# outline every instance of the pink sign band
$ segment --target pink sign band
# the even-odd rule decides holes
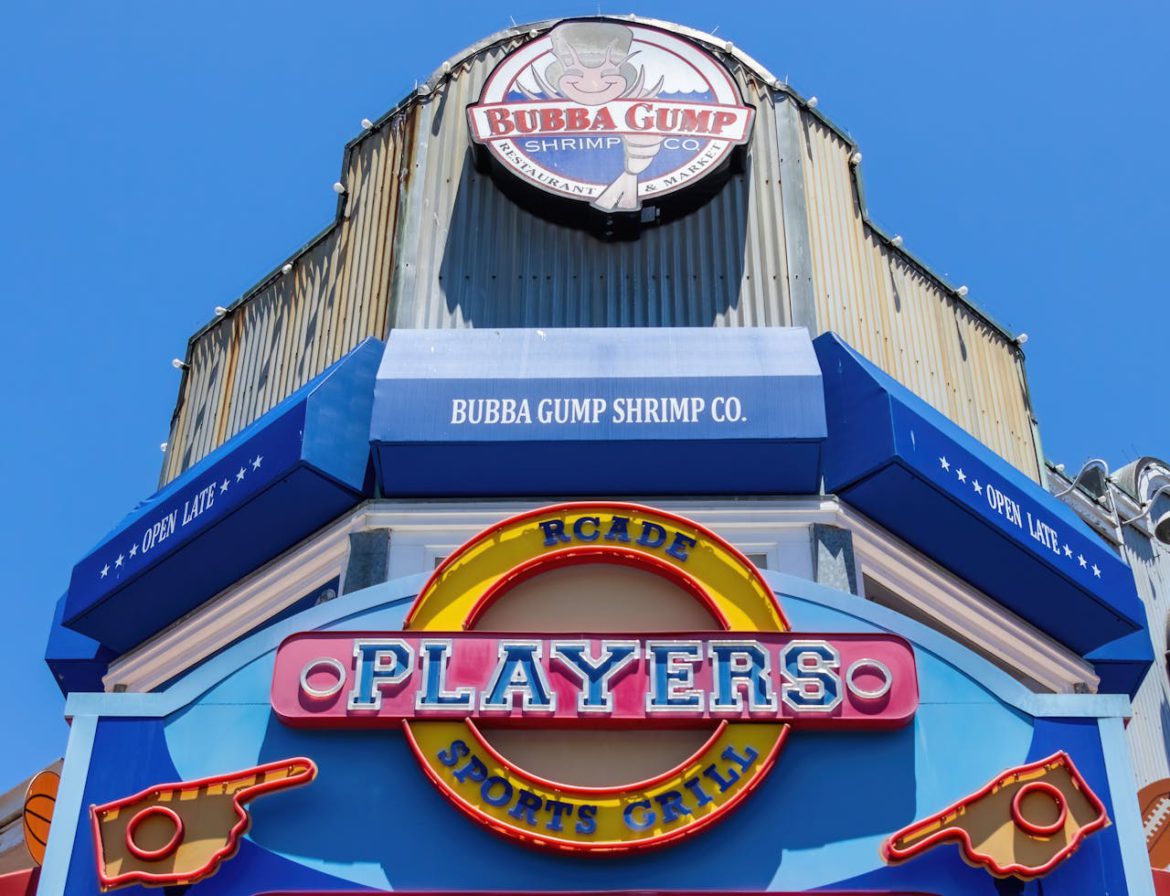
[[[277,651],[271,699],[274,710],[284,723],[297,726],[392,727],[413,719],[471,719],[530,726],[682,727],[724,720],[792,723],[801,727],[888,728],[908,723],[919,704],[913,649],[899,637],[886,635],[702,632],[647,636],[619,634],[523,635],[488,633],[339,632],[298,634],[287,639]]]

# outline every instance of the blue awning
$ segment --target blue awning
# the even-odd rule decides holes
[[[63,609],[63,624],[117,652],[131,648],[322,526],[366,497],[369,465],[368,434],[375,376],[383,345],[369,338],[337,363],[136,508],[88,556],[75,566]]]
[[[830,431],[823,455],[826,492],[836,493],[878,523],[1052,637],[1094,662],[1104,690],[1135,691],[1153,655],[1131,569],[1112,551],[1068,507],[853,350],[836,335],[828,332],[814,342],[824,377]]]
[[[820,371],[806,330],[786,328],[567,329],[395,330],[389,337],[378,377],[371,432],[383,494],[398,496],[791,493],[817,493],[820,444],[826,433]]]

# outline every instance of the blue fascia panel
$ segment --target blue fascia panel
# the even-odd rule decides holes
[[[108,669],[108,665],[118,654],[92,639],[63,626],[65,595],[62,595],[56,604],[45,655],[45,660],[63,694],[79,691],[104,691],[102,680]]]
[[[367,496],[369,457],[368,432],[373,399],[373,382],[383,345],[372,338],[137,508],[74,569],[63,612],[63,624],[119,652],[130,648],[312,533]]]
[[[1155,659],[1154,651],[1148,631],[1143,630],[1122,637],[1089,653],[1085,657],[1093,666],[1101,681],[1099,687],[1100,692],[1126,693],[1133,699]]]
[[[745,494],[806,494],[817,489],[807,472],[819,466],[820,442],[713,442],[626,442],[622,447],[619,464],[591,442],[522,443],[400,444],[379,446],[384,492],[399,497],[457,497],[469,495],[508,497],[608,496]],[[738,462],[713,477],[707,467],[734,456]],[[444,478],[437,475],[442,469],[450,472]]]
[[[806,330],[786,328],[542,329],[392,332],[378,376],[371,432],[383,495],[406,496],[604,494],[816,493],[819,488],[819,447],[827,432],[821,378]]]
[[[837,494],[919,550],[1056,639],[1085,655],[1105,644],[1145,630],[1145,619],[1130,569],[1091,532],[1072,510],[858,354],[831,332],[814,342],[823,369],[830,430],[823,454],[826,492]],[[1146,661],[1140,653],[1126,659],[1140,665]]]

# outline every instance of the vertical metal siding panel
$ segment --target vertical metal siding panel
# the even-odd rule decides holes
[[[313,367],[325,368],[334,354],[336,345],[340,342],[349,325],[347,312],[351,298],[360,295],[363,269],[368,249],[368,231],[373,212],[374,194],[370,166],[369,149],[379,141],[366,140],[351,155],[348,177],[350,191],[347,198],[349,207],[347,219],[343,227],[352,242],[352,250],[338,279],[339,287],[335,301],[337,305],[324,316],[322,330],[319,335]]]
[[[1167,662],[1164,656],[1170,637],[1170,555],[1165,547],[1126,526],[1125,532],[1124,555],[1132,568],[1137,589],[1145,609],[1155,660],[1133,701],[1133,722],[1127,727],[1128,740],[1133,760],[1135,781],[1138,789],[1170,775],[1170,754],[1166,751],[1170,740],[1170,693]],[[1150,489],[1139,484],[1139,496],[1148,501]]]
[[[986,324],[972,319],[968,313],[960,313],[958,322],[961,336],[971,362],[964,366],[970,377],[972,393],[981,399],[977,402],[968,397],[973,427],[984,436],[985,441],[1001,455],[1011,456],[1010,445],[1002,419],[1002,411],[998,406],[1002,391],[995,388],[995,377],[999,372],[998,367],[985,353],[987,333]]]
[[[901,359],[901,380],[908,385],[920,381],[919,371],[922,361],[920,355],[925,352],[929,354],[935,348],[928,340],[928,328],[924,325],[920,281],[916,271],[903,269],[902,311],[905,326],[904,345],[905,350]],[[939,409],[946,413],[950,410],[946,403],[940,403]]]
[[[335,230],[326,241],[314,251],[312,257],[299,259],[294,268],[295,278],[281,309],[283,319],[282,338],[276,352],[276,368],[273,385],[281,392],[288,390],[296,378],[300,347],[303,343],[302,320],[306,308],[316,303],[316,294],[321,290],[325,276],[329,276],[329,266],[328,262],[335,250],[337,235]]]
[[[1018,356],[1013,352],[1008,354],[995,350],[995,337],[988,326],[980,323],[980,354],[984,357],[990,388],[995,399],[992,407],[995,415],[994,424],[1002,435],[1005,452],[1010,451],[1024,463],[1027,459],[1036,457],[1029,411],[1024,403],[1012,401],[1011,397],[1019,389],[1011,386],[1022,381],[1022,373]]]
[[[197,446],[202,433],[214,430],[217,408],[218,386],[224,376],[228,362],[231,323],[222,321],[210,329],[191,351],[190,362],[191,366],[185,383],[185,396],[176,428],[168,447],[169,479],[200,458]]]
[[[315,301],[314,294],[320,287],[320,281],[324,273],[324,261],[332,253],[337,234],[335,230],[323,245],[316,247],[311,258],[302,256],[294,266],[292,286],[280,308],[283,321],[282,336],[275,353],[273,379],[273,388],[283,392],[295,378],[296,357],[293,352],[301,337],[300,322],[304,307]]]
[[[363,288],[359,294],[361,300],[355,304],[346,317],[349,327],[346,340],[347,344],[356,344],[369,333],[370,309],[380,303],[382,261],[386,252],[386,223],[389,213],[393,183],[390,173],[391,147],[387,142],[378,147],[373,173],[375,181],[376,206],[368,236],[369,244]]]
[[[377,261],[383,245],[378,237],[385,214],[385,195],[387,190],[385,161],[386,149],[383,141],[371,140],[369,144],[369,177],[371,184],[371,199],[368,220],[364,228],[362,260],[359,279],[351,293],[353,299],[347,307],[338,331],[344,335],[334,343],[334,357],[339,357],[345,348],[357,344],[363,336],[363,317],[360,313],[361,308],[372,301]]]
[[[234,330],[235,372],[231,380],[223,408],[223,419],[216,437],[217,442],[228,439],[236,429],[239,419],[248,417],[253,410],[250,400],[254,371],[253,366],[254,344],[261,334],[257,332],[259,322],[263,320],[263,315],[258,313],[265,299],[265,293],[261,292],[235,315],[232,323]]]
[[[351,301],[347,303],[337,329],[341,337],[335,338],[331,353],[335,359],[350,347],[357,344],[364,335],[362,329],[363,320],[360,309],[373,298],[376,262],[382,245],[377,238],[385,212],[384,198],[386,189],[385,147],[381,141],[369,140],[368,165],[369,192],[368,211],[363,228],[361,261],[358,276],[350,291]]]
[[[936,377],[946,389],[948,402],[942,410],[965,430],[980,438],[985,435],[981,430],[975,405],[976,396],[982,401],[987,397],[977,394],[971,374],[971,364],[963,355],[963,348],[957,337],[957,315],[961,312],[950,296],[941,294],[929,278],[919,276],[920,298],[924,316],[928,323],[927,337],[931,340],[931,355],[921,375]]]
[[[265,312],[266,320],[266,329],[259,387],[255,395],[254,402],[247,419],[239,421],[239,428],[245,426],[258,415],[278,402],[282,393],[283,363],[282,343],[287,337],[287,325],[289,306],[297,300],[298,293],[296,289],[297,278],[294,271],[280,277],[267,297]]]
[[[343,220],[335,232],[335,238],[331,240],[329,253],[321,260],[323,265],[312,292],[298,295],[292,304],[295,314],[295,327],[290,341],[282,347],[287,360],[284,388],[290,392],[295,390],[308,372],[318,366],[315,356],[322,317],[331,305],[344,270],[341,260],[348,244],[349,228]],[[347,209],[349,201],[347,196],[346,203]]]
[[[281,277],[276,286],[269,309],[270,325],[270,337],[268,353],[264,366],[265,376],[263,387],[257,397],[257,405],[253,412],[274,406],[280,399],[286,377],[287,359],[282,349],[289,336],[289,327],[293,307],[303,293],[300,286],[309,281],[304,263],[298,265],[288,274]]]
[[[227,438],[239,429],[242,421],[251,417],[258,406],[256,382],[268,315],[271,293],[271,287],[260,293],[242,309],[240,331],[236,338],[236,349],[238,356],[236,364],[236,374],[233,379],[223,437]]]
[[[392,324],[392,285],[398,261],[396,254],[401,221],[404,210],[403,202],[409,178],[410,155],[413,150],[414,133],[417,126],[416,109],[409,108],[382,128],[386,139],[393,148],[393,163],[387,170],[388,184],[393,197],[390,215],[385,225],[385,243],[382,250],[383,278],[380,293],[377,297],[377,316],[369,333],[385,339]]]
[[[752,281],[749,326],[774,326],[791,323],[790,303],[787,299],[789,277],[785,218],[780,166],[781,145],[772,90],[749,80],[745,85],[745,93],[757,110],[756,133],[768,136],[765,142],[768,152],[753,152],[753,163],[749,169],[751,180],[747,198],[748,245],[753,253],[753,263],[748,267]]]
[[[219,419],[223,411],[220,399],[223,393],[223,383],[230,378],[234,361],[232,349],[234,321],[220,334],[223,338],[222,362],[215,376],[210,376],[205,383],[198,408],[192,450],[193,459],[197,460],[207,453],[219,424]]]
[[[833,241],[830,237],[830,229],[837,210],[832,205],[828,178],[833,162],[827,151],[827,143],[823,135],[817,132],[818,123],[813,122],[805,127],[805,141],[810,163],[805,168],[809,173],[808,188],[810,223],[810,237],[814,262],[816,308],[818,321],[824,321],[822,328],[840,332],[844,330],[844,320],[838,309],[835,292]]]
[[[233,429],[238,432],[260,413],[260,408],[266,406],[265,395],[270,393],[268,381],[272,351],[276,309],[279,305],[281,289],[276,280],[264,293],[256,303],[249,303],[255,320],[254,334],[249,346],[247,371],[236,380],[246,399],[236,402],[241,407],[246,408],[247,413],[233,421]]]
[[[803,129],[806,143],[805,188],[818,329],[836,331],[855,348],[1035,480],[1038,472],[1015,348],[936,281],[876,238],[860,213],[853,181],[847,142],[813,116],[806,114]]]
[[[353,218],[355,207],[361,200],[363,186],[360,169],[354,165],[359,159],[355,152],[345,173],[347,184],[353,185],[345,195],[345,207],[338,234],[337,255],[328,287],[313,306],[308,306],[305,352],[298,367],[297,381],[291,384],[294,390],[310,379],[314,372],[322,370],[327,364],[331,320],[344,306],[344,298],[348,291],[347,275],[354,256],[359,252]]]
[[[891,346],[890,337],[891,325],[890,316],[893,309],[890,262],[889,253],[870,236],[867,241],[867,251],[863,255],[868,265],[867,276],[872,285],[874,299],[870,312],[870,323],[873,333],[873,342],[875,355],[882,358],[887,366],[891,361]]]
[[[339,227],[329,242],[328,250],[319,257],[319,266],[314,267],[310,291],[297,294],[290,304],[292,314],[290,337],[283,345],[284,367],[282,386],[284,390],[293,391],[301,377],[305,362],[311,324],[311,317],[322,304],[325,296],[336,277],[336,263],[339,253],[339,244],[343,235]]]
[[[247,424],[244,422],[253,418],[264,390],[261,379],[264,369],[265,348],[270,336],[270,318],[276,287],[275,282],[270,284],[243,308],[241,333],[237,338],[237,372],[232,384],[232,392],[229,401],[224,438],[229,437]]]
[[[999,371],[991,358],[987,357],[984,349],[987,344],[986,325],[973,319],[964,309],[958,309],[957,314],[961,340],[968,354],[968,363],[963,366],[968,380],[967,404],[970,418],[969,430],[980,432],[985,440],[997,453],[1011,455],[1009,444],[997,422],[1001,416],[995,407],[999,394],[993,379]],[[978,396],[978,401],[974,400],[973,396]]]
[[[384,308],[388,287],[388,261],[392,257],[390,223],[393,219],[397,189],[397,141],[388,140],[381,154],[381,167],[379,173],[381,196],[381,208],[376,223],[376,229],[373,238],[378,251],[371,256],[371,272],[370,291],[364,303],[364,312],[360,317],[360,329],[356,335],[357,341],[370,335],[384,336]],[[360,315],[354,314],[355,321]]]
[[[848,159],[849,147],[839,139],[832,142],[833,164],[828,167],[835,213],[830,218],[831,227],[830,232],[834,241],[833,252],[836,301],[841,319],[845,322],[860,350],[868,354],[872,352],[871,342],[861,325],[866,305],[870,301],[869,290],[858,286],[855,276],[859,266],[857,244],[860,228]]]
[[[355,147],[346,176],[350,187],[346,217],[295,261],[293,273],[277,276],[237,305],[227,319],[198,336],[191,348],[191,362],[161,479],[167,482],[284,399],[368,335],[386,335],[394,221],[388,219],[396,213],[404,127],[393,122]]]

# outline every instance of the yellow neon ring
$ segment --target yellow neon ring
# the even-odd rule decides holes
[[[783,744],[789,727],[782,723],[724,722],[696,754],[675,768],[646,781],[608,788],[589,788],[548,781],[523,771],[497,754],[472,721],[417,721],[404,723],[407,738],[428,776],[459,809],[495,830],[534,845],[571,850],[617,852],[666,844],[696,832],[734,808],[762,781]],[[422,589],[407,618],[405,628],[417,631],[449,631],[469,628],[488,603],[528,575],[565,562],[621,562],[638,564],[658,574],[668,574],[698,597],[697,588],[716,617],[731,631],[785,632],[790,628],[772,593],[751,562],[722,538],[686,519],[636,504],[613,502],[578,502],[555,505],[512,517],[478,534],[443,561]],[[513,793],[524,788],[544,801],[573,799],[598,806],[595,830],[581,834],[569,816],[556,832],[521,827],[505,805],[478,804],[461,796],[453,768],[438,761],[438,753],[457,741],[476,749],[488,768],[488,777],[505,780]],[[728,748],[739,749],[739,758],[756,757],[719,796],[691,811],[689,819],[667,828],[661,824],[636,831],[618,821],[617,807],[650,802],[718,763]],[[626,517],[632,538],[618,547],[590,544],[566,547],[560,543],[546,545],[540,522],[572,516]],[[683,562],[658,547],[641,546],[633,537],[644,522],[661,526],[669,532],[680,532],[697,542]]]

